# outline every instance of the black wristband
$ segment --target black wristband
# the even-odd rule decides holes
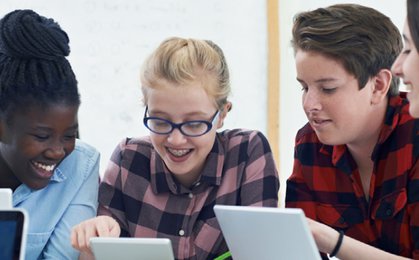
[[[343,239],[344,235],[344,231],[343,230],[339,230],[339,235],[338,240],[333,250],[332,251],[329,255],[331,257],[335,257],[338,252],[342,244]]]

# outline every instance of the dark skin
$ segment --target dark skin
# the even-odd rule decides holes
[[[30,105],[16,111],[11,116],[11,120],[7,121],[4,118],[0,119],[0,188],[10,188],[14,191],[17,187],[23,183],[33,190],[41,189],[48,185],[55,169],[62,161],[67,156],[74,150],[76,137],[78,129],[78,121],[77,117],[78,105],[69,105],[61,103],[56,103],[43,108],[38,105]]]

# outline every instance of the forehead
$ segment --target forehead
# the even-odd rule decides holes
[[[19,108],[17,109],[9,115],[9,119],[8,121],[11,126],[18,127],[26,127],[45,126],[62,128],[71,127],[78,124],[78,120],[77,116],[79,105],[69,105],[58,103],[60,104],[51,104],[47,106],[36,105],[34,104],[27,106],[24,108]]]
[[[411,35],[409,25],[407,21],[408,20],[406,20],[403,27],[403,38],[405,42],[406,43],[410,43],[411,37]]]
[[[346,70],[342,62],[337,59],[327,55],[317,52],[309,51],[297,50],[295,57],[296,68],[298,76],[298,78],[309,78],[321,76],[331,75],[335,75],[341,77],[346,77],[351,76]]]
[[[202,81],[192,81],[185,84],[175,84],[167,82],[161,83],[158,87],[148,88],[146,105],[148,106],[150,111],[159,111],[167,113],[177,113],[181,114],[186,113],[190,113],[194,111],[204,111],[202,112],[212,111],[216,105],[215,98],[209,94],[203,86]]]

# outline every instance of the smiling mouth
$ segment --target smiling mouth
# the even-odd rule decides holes
[[[33,162],[33,165],[37,168],[43,171],[50,172],[51,172],[55,169],[56,165],[57,164],[48,165],[37,162]]]
[[[331,121],[329,120],[322,120],[316,119],[311,121],[315,124],[320,124]]]
[[[311,123],[312,127],[321,127],[327,124],[328,123],[332,122],[332,120],[324,119],[312,119],[314,120],[310,120],[310,125]]]
[[[176,157],[180,157],[184,156],[188,154],[193,150],[191,149],[177,149],[167,148],[167,151],[171,154]]]

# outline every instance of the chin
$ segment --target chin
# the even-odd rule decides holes
[[[34,190],[39,190],[44,188],[48,185],[49,181],[47,182],[39,182],[25,183],[28,187]]]
[[[335,138],[332,138],[325,136],[318,135],[317,134],[318,138],[322,144],[329,145],[338,145],[342,144],[342,142],[338,142],[340,141]]]

